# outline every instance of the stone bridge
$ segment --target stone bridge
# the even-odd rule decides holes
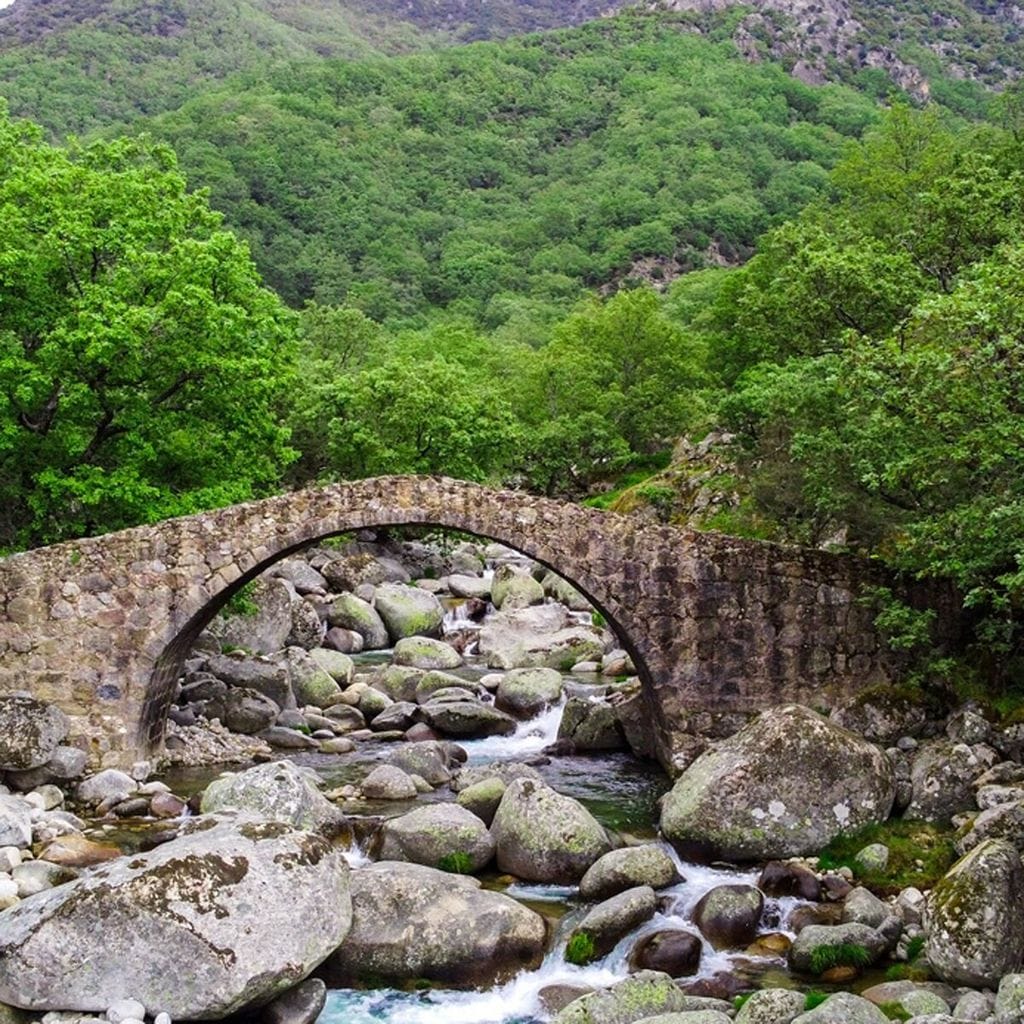
[[[73,741],[88,750],[94,765],[124,765],[159,750],[178,672],[197,635],[235,591],[278,560],[322,538],[363,528],[406,525],[445,527],[502,542],[555,570],[582,591],[612,624],[641,675],[661,758],[670,757],[673,737],[693,710],[750,711],[787,699],[825,706],[834,696],[893,678],[900,668],[872,625],[873,611],[857,600],[867,587],[888,582],[877,568],[856,559],[664,526],[580,506],[443,478],[389,477],[333,485],[17,554],[0,561],[0,692],[25,691],[61,706],[73,719]]]

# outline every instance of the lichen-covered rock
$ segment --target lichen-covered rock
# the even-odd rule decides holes
[[[607,955],[623,937],[653,916],[657,908],[657,896],[649,886],[638,886],[619,893],[593,907],[575,927],[569,939],[570,944],[576,936],[586,936],[592,944],[594,954],[587,959],[595,959]]]
[[[830,717],[836,724],[864,738],[883,746],[890,746],[903,736],[919,736],[928,718],[927,698],[912,690],[886,686],[869,688],[854,696],[848,701],[832,710]]]
[[[426,670],[447,670],[459,667],[463,662],[462,656],[450,645],[441,640],[420,636],[405,636],[395,644],[393,659],[395,664]]]
[[[439,632],[444,616],[443,608],[436,596],[414,587],[390,583],[377,588],[374,597],[374,607],[383,621],[392,642],[411,636],[436,636]]]
[[[478,652],[490,668],[507,669],[522,667],[549,667],[565,672],[580,661],[601,660],[606,642],[597,630],[587,627],[571,626],[566,609],[561,605],[548,604],[500,612],[485,623],[479,633]]]
[[[638,885],[647,885],[655,889],[664,888],[681,880],[674,863],[665,850],[653,843],[610,851],[599,858],[587,871],[580,881],[580,896],[587,900],[601,900]]]
[[[343,690],[353,683],[354,671],[354,663],[351,657],[340,651],[322,647],[316,647],[309,652],[312,659],[318,666],[335,680]]]
[[[507,896],[482,890],[478,881],[469,876],[454,875],[421,865],[381,861],[352,873],[353,927],[346,940],[325,965],[326,975],[334,985],[408,981],[420,978],[460,985],[486,985],[520,970],[536,967],[542,958],[546,929],[542,917]]]
[[[662,803],[661,826],[663,834],[681,851],[734,860],[768,859],[815,853],[836,837],[887,819],[895,794],[894,766],[883,751],[799,704],[769,710],[734,735],[699,757],[680,777]]]
[[[0,771],[12,770],[17,771],[39,768],[48,762],[69,731],[70,723],[66,715],[57,707],[27,697],[15,696],[0,697]]]
[[[886,951],[889,944],[888,938],[874,928],[859,923],[848,923],[836,925],[809,925],[800,931],[789,950],[788,959],[792,969],[806,973],[815,973],[815,963],[821,955],[815,953],[821,949],[848,946],[860,946],[868,953],[870,963],[877,961]]]
[[[978,987],[995,987],[1003,976],[1019,968],[1024,950],[1024,867],[1015,848],[1004,840],[989,840],[962,857],[933,889],[928,900],[926,954],[935,975],[951,984]]]
[[[26,1009],[45,1010],[52,1007],[104,1013],[115,993],[130,993],[153,1015],[166,1011],[174,1020],[220,1019],[248,1005],[270,999],[298,983],[343,942],[352,922],[347,867],[341,852],[319,836],[280,823],[244,820],[232,823],[198,822],[192,832],[146,853],[124,857],[66,885],[34,895],[5,913],[0,940],[0,1000]]]
[[[715,886],[702,896],[693,911],[694,922],[713,946],[719,949],[745,946],[752,942],[756,934],[764,905],[764,897],[760,890],[753,886],[741,884]]]
[[[323,641],[326,631],[326,624],[322,621],[314,604],[295,595],[292,600],[291,610],[292,620],[291,628],[285,640],[284,645],[298,647],[308,651],[318,647]]]
[[[444,870],[462,873],[478,871],[488,864],[494,855],[495,844],[485,824],[476,815],[456,804],[446,803],[426,806],[388,820],[383,827],[380,859],[387,861],[406,861]]]
[[[286,664],[248,656],[217,655],[207,659],[208,670],[217,678],[229,685],[254,690],[266,696],[281,708],[294,708],[295,701],[289,681],[289,674]]]
[[[542,604],[546,598],[543,586],[527,572],[507,564],[497,567],[491,581],[491,601],[498,610],[505,608],[512,609]]]
[[[19,848],[27,848],[32,843],[32,835],[31,812],[29,804],[16,797],[4,795],[0,795],[0,847],[9,846]]]
[[[220,641],[222,647],[240,647],[253,654],[269,654],[282,649],[292,628],[292,588],[287,582],[279,578],[257,578],[246,591],[246,611],[236,614],[225,608],[207,627],[208,631]]]
[[[842,912],[842,923],[848,923],[853,922],[863,924],[873,928],[879,927],[892,913],[892,909],[885,903],[864,887],[856,887],[848,894],[844,902]]]
[[[574,696],[567,701],[559,724],[558,739],[571,741],[576,750],[588,752],[625,749],[627,745],[622,726],[615,708],[605,700]]]
[[[301,707],[310,706],[326,708],[338,703],[342,690],[338,683],[318,662],[309,652],[298,647],[289,647],[284,653],[283,659],[288,669],[291,688],[297,704]]]
[[[366,776],[361,785],[362,794],[366,799],[385,800],[405,800],[415,798],[418,792],[415,783],[408,773],[393,765],[379,765]]]
[[[912,799],[904,814],[904,818],[948,825],[955,814],[974,809],[976,805],[973,783],[994,761],[994,752],[990,751],[991,759],[984,757],[984,748],[974,749],[964,744],[943,740],[925,743],[916,751],[911,769]]]
[[[490,826],[506,789],[506,785],[500,778],[492,777],[483,780],[462,790],[457,797],[457,803],[481,819],[486,825]]]
[[[430,701],[422,707],[422,714],[428,725],[443,735],[459,738],[472,738],[513,734],[517,727],[516,719],[493,707],[474,700],[459,700],[452,702]]]
[[[889,1024],[889,1018],[877,1007],[867,1000],[848,992],[839,992],[832,995],[817,1007],[795,1018],[792,1024]]]
[[[1015,973],[1006,975],[1000,980],[996,996],[994,1008],[995,1012],[1000,1019],[1007,1018],[1018,1021],[1024,1019],[1024,974]]]
[[[956,842],[957,851],[963,854],[991,839],[1003,839],[1013,844],[1020,853],[1024,856],[1024,798],[987,808],[977,815],[966,830],[958,838]]]
[[[507,712],[520,719],[531,719],[549,707],[561,699],[563,682],[561,674],[553,669],[547,668],[512,669],[504,675],[498,685],[495,697],[495,704],[499,709]]]
[[[327,619],[330,626],[353,631],[362,637],[364,650],[379,650],[387,647],[389,643],[387,629],[381,617],[372,605],[351,593],[346,592],[338,595],[328,608]]]
[[[735,1017],[735,1024],[789,1024],[804,1011],[806,998],[803,993],[785,989],[763,989],[753,993],[740,1009]]]
[[[203,813],[233,810],[247,813],[264,820],[284,823],[305,830],[330,832],[339,827],[343,820],[341,812],[318,791],[316,774],[286,761],[279,761],[250,768],[240,773],[222,777],[209,784],[202,797],[201,808]]]
[[[509,784],[495,814],[491,829],[497,846],[497,862],[500,869],[526,880],[554,883],[576,883],[598,858],[609,851],[610,844],[604,829],[578,801],[558,793],[543,783],[527,779],[517,779]]]
[[[631,1024],[661,1014],[705,1010],[709,1000],[685,994],[667,974],[653,971],[641,971],[609,988],[585,995],[569,1004],[554,1019],[553,1024]]]

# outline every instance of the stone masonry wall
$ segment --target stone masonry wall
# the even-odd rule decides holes
[[[636,663],[655,719],[662,758],[670,758],[673,734],[693,709],[750,711],[788,699],[826,706],[834,696],[893,678],[899,668],[872,625],[873,612],[856,600],[867,586],[892,583],[878,569],[854,559],[646,523],[612,513],[443,478],[388,477],[334,485],[18,554],[0,561],[0,693],[24,690],[59,705],[73,718],[73,737],[98,766],[124,765],[159,748],[175,680],[194,639],[233,592],[283,556],[327,536],[367,527],[423,524],[450,528],[500,541],[551,567],[584,592],[611,622]]]

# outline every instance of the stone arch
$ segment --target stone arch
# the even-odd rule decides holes
[[[152,749],[178,667],[196,634],[236,589],[275,562],[321,538],[358,529],[391,525],[431,525],[496,539],[566,576],[615,624],[642,675],[660,759],[670,761],[674,739],[695,711],[753,711],[784,700],[826,705],[833,695],[891,679],[901,667],[873,626],[873,611],[857,599],[866,586],[897,585],[881,568],[857,559],[665,526],[581,506],[439,477],[384,477],[312,489],[14,555],[0,561],[0,693],[25,689],[64,708],[73,721],[73,738],[102,766],[129,764]],[[953,622],[949,592],[933,587],[902,591],[919,604],[939,602],[943,626]]]

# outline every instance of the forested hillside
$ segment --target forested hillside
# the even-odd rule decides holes
[[[526,319],[542,332],[551,316],[588,290],[635,277],[663,280],[703,264],[734,263],[748,256],[759,234],[819,194],[844,142],[857,136],[876,115],[873,101],[843,87],[808,88],[771,64],[747,66],[728,43],[715,44],[694,35],[672,18],[623,17],[582,28],[398,59],[305,63],[204,95],[146,126],[174,146],[193,183],[211,188],[212,202],[249,241],[265,278],[290,303],[347,301],[379,320],[410,320],[440,308],[461,311],[490,327]]]

